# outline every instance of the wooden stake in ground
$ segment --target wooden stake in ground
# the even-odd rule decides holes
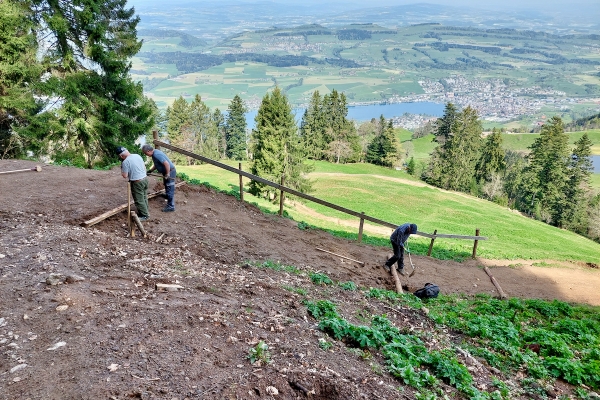
[[[129,235],[133,237],[134,235],[133,230],[131,224],[132,219],[131,218],[131,187],[130,182],[127,182],[128,192],[128,202],[127,200],[128,210],[127,214],[128,216],[128,229]]]
[[[352,261],[357,263],[363,266],[365,265],[364,262],[360,261],[334,253],[320,248],[316,248],[316,250],[324,252]]]
[[[21,172],[32,171],[41,172],[42,170],[43,169],[39,166],[35,166],[37,167],[26,169],[14,170],[10,171],[6,171],[0,172],[0,174],[7,174]]]
[[[142,234],[145,239],[147,236],[147,234],[139,218],[135,212],[131,212],[131,217],[134,221],[136,225]],[[133,229],[132,227],[132,231],[133,233]]]
[[[392,276],[393,276],[395,283],[397,293],[402,294],[404,293],[402,287],[401,282],[399,278],[397,270],[394,264],[390,268]]]
[[[490,278],[492,283],[493,283],[497,290],[499,294],[501,299],[505,299],[508,297],[504,292],[495,278],[491,273],[491,271],[486,267],[483,268],[483,269]]]

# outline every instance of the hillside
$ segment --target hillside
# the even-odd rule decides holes
[[[160,214],[162,198],[150,200],[151,220],[144,224],[150,236],[128,238],[125,215],[120,213],[90,228],[81,228],[80,223],[127,202],[126,184],[118,170],[102,171],[43,165],[43,171],[0,175],[3,200],[0,207],[0,387],[0,398],[65,399],[301,398],[328,399],[415,398],[418,390],[386,372],[381,352],[357,351],[353,344],[331,338],[320,329],[303,301],[332,300],[347,319],[359,325],[370,315],[386,315],[399,330],[420,333],[431,349],[460,342],[455,332],[435,328],[425,309],[410,300],[394,303],[365,295],[366,288],[393,289],[391,278],[380,266],[390,250],[340,239],[318,230],[300,230],[293,221],[262,213],[255,207],[204,187],[184,186],[176,191],[177,213]],[[460,263],[416,256],[412,258],[418,269],[415,277],[403,280],[410,292],[431,281],[439,285],[443,294],[496,295],[495,288],[479,266],[488,265],[508,295],[517,298],[541,298],[600,305],[597,289],[600,282],[600,271],[575,264],[549,269],[527,266],[511,268],[481,259]],[[533,398],[519,389],[519,377],[459,353],[459,360],[468,366],[476,388],[490,391],[498,378],[514,389],[512,398]],[[263,340],[269,347],[271,362],[251,364],[247,356]],[[340,283],[353,282],[360,290],[344,290],[344,286],[314,284],[313,273],[323,274]],[[572,393],[573,387],[559,381],[536,398]],[[0,172],[35,167],[30,161],[1,160]],[[319,251],[316,247],[365,262],[365,266]],[[156,283],[181,285],[179,291],[157,291]],[[450,396],[462,397],[454,385],[440,384]],[[151,191],[161,186],[151,177]]]

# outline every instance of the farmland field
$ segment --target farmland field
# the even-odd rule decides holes
[[[243,32],[213,44],[183,46],[181,37],[152,37],[152,30],[143,31],[144,46],[133,62],[133,78],[143,81],[149,79],[165,79],[145,91],[159,104],[168,104],[180,96],[189,97],[198,93],[209,107],[225,108],[237,93],[252,109],[256,109],[265,93],[277,85],[284,90],[294,107],[305,105],[315,89],[323,95],[334,89],[344,92],[351,104],[416,101],[452,102],[477,105],[482,115],[495,120],[493,114],[507,123],[516,120],[516,126],[531,124],[545,115],[559,115],[566,121],[597,112],[600,95],[600,45],[588,34],[562,36],[545,33],[510,29],[487,29],[465,28],[431,24],[390,28],[373,24],[341,26],[335,29],[316,25]]]

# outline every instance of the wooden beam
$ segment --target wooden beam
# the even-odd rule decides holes
[[[505,299],[508,297],[505,292],[504,292],[495,278],[491,273],[491,272],[488,267],[484,267],[483,269],[490,278],[491,281],[497,290],[499,294],[501,299]]]
[[[84,222],[80,225],[84,227],[89,227],[98,223],[114,215],[127,209],[132,203],[132,202],[127,203],[129,204],[125,204],[110,210],[100,215]],[[157,196],[166,192],[164,189],[147,195],[149,199]],[[176,188],[183,185],[187,182],[180,182],[175,185]]]
[[[334,253],[320,248],[316,248],[316,250],[324,252],[352,261],[357,263],[363,266],[365,265],[364,262],[360,261]]]
[[[394,263],[391,267],[390,265],[390,271],[392,275],[395,282],[396,289],[397,293],[402,294],[404,293],[402,287],[395,264]]]
[[[136,225],[142,234],[145,239],[147,236],[147,234],[139,218],[135,212],[131,212],[131,216]]]
[[[33,171],[40,172],[42,171],[42,168],[39,166],[35,166],[37,167],[26,169],[14,170],[10,171],[6,171],[0,172],[0,174],[7,174],[21,172]]]

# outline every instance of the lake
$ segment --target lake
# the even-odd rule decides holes
[[[374,118],[378,120],[381,114],[387,119],[394,117],[398,117],[406,113],[415,114],[423,114],[441,118],[446,104],[429,102],[413,102],[411,103],[377,104],[353,106],[348,106],[348,118],[359,122],[368,121]],[[257,116],[257,109],[246,113],[246,119],[249,129],[254,128],[255,124],[254,118]],[[300,123],[305,109],[298,108],[293,110],[298,124]]]
[[[593,155],[591,156],[592,160],[594,169],[594,173],[600,173],[600,155]]]

